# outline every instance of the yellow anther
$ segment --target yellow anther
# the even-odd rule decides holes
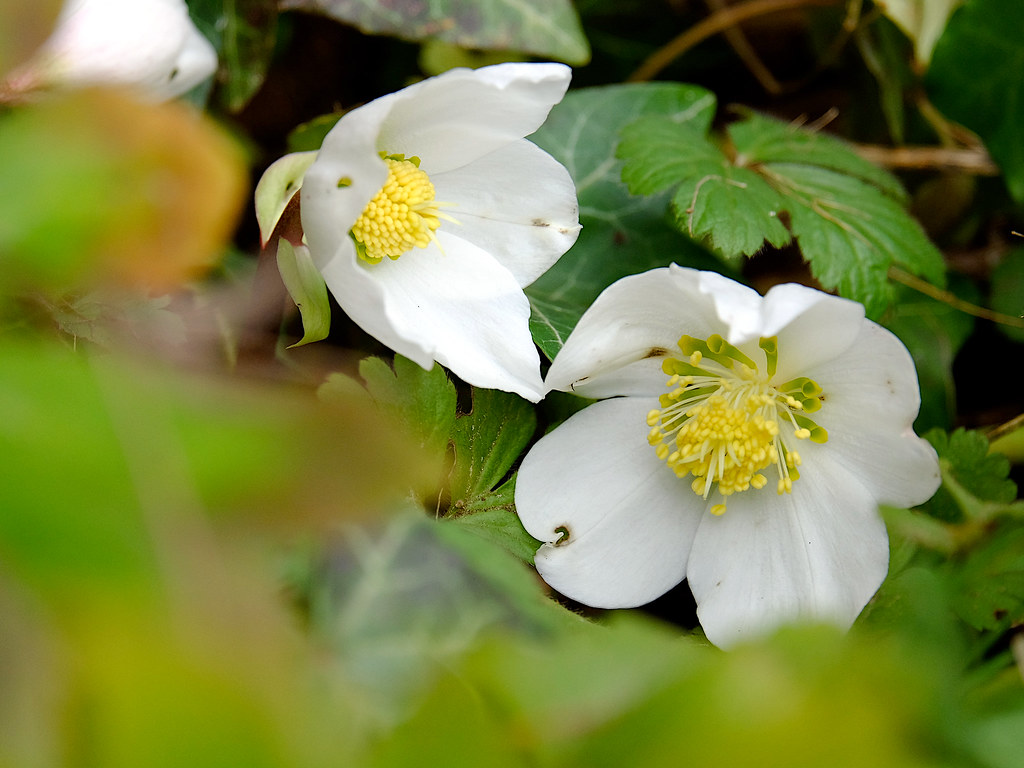
[[[716,516],[722,516],[726,511],[726,504],[716,504],[711,507],[711,513]]]
[[[651,429],[647,437],[657,454],[679,478],[691,477],[690,490],[705,499],[713,497],[712,513],[723,514],[726,506],[718,499],[768,485],[768,478],[760,471],[774,464],[778,474],[778,494],[791,492],[802,462],[800,454],[787,446],[788,437],[826,442],[828,433],[809,418],[803,403],[790,392],[822,392],[815,381],[803,377],[776,385],[772,381],[779,351],[775,339],[762,339],[759,345],[766,360],[763,372],[743,351],[714,336],[705,342],[685,335],[678,344],[685,358],[666,357],[661,368],[669,375],[666,387],[672,391],[659,397],[661,408],[650,411],[645,418]],[[694,347],[710,349],[714,354],[710,358]],[[682,374],[689,360],[690,372]]]
[[[384,257],[396,259],[416,247],[423,248],[433,241],[441,220],[440,205],[435,199],[435,191],[428,175],[410,160],[385,157],[384,161],[388,168],[388,177],[381,189],[368,204],[353,226],[351,232],[361,258],[371,263],[379,263]]]

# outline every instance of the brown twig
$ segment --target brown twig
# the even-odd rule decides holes
[[[889,277],[895,281],[900,283],[964,313],[1010,327],[1019,328],[1024,328],[1024,318],[1004,314],[964,301],[948,291],[943,290],[897,267],[891,266],[888,271]]]
[[[875,164],[890,168],[913,170],[959,170],[973,175],[984,176],[995,176],[1000,174],[1000,170],[983,147],[958,148],[954,147],[893,147],[861,144],[853,146],[858,154]]]
[[[650,56],[627,78],[628,83],[650,80],[689,49],[713,35],[731,28],[744,21],[760,16],[801,7],[839,5],[846,0],[752,0],[741,5],[727,6],[712,14],[686,30]]]

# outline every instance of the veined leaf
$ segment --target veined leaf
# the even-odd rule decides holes
[[[575,65],[586,64],[590,58],[590,48],[571,0],[501,0],[485,2],[467,2],[463,0],[400,0],[384,3],[373,0],[283,0],[280,5],[283,10],[298,10],[321,13],[354,26],[369,34],[392,35],[413,41],[440,40],[467,48],[512,50],[560,60]]]
[[[582,314],[604,288],[621,277],[675,262],[686,266],[723,269],[722,264],[694,242],[675,231],[665,214],[668,193],[645,197],[632,196],[621,178],[622,164],[614,153],[620,130],[639,116],[662,115],[678,124],[707,118],[709,106],[713,111],[714,99],[705,89],[687,85],[652,83],[589,88],[572,91],[554,108],[543,126],[529,138],[566,166],[576,185],[580,208],[581,234],[575,245],[549,271],[527,288],[533,311],[530,324],[537,345],[552,359]]]
[[[699,128],[707,128],[708,120],[678,121],[666,116],[639,119],[625,128],[617,154],[624,159],[623,179],[634,193],[645,194],[675,186],[672,202],[677,228],[693,237],[702,238],[727,259],[752,255],[768,244],[779,248],[795,238],[813,273],[826,289],[837,289],[844,295],[864,303],[870,316],[878,316],[892,301],[892,287],[887,274],[893,264],[942,286],[944,279],[943,258],[905,208],[906,195],[894,177],[863,159],[837,139],[790,126],[770,118],[748,113],[742,120],[730,126],[721,148]]]

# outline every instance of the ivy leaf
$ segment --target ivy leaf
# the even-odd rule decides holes
[[[878,316],[893,300],[888,275],[890,267],[897,266],[941,286],[945,277],[941,255],[905,209],[906,195],[893,176],[863,159],[837,139],[797,128],[748,112],[742,120],[730,126],[722,150],[705,135],[707,120],[703,117],[682,121],[666,117],[642,119],[625,128],[617,154],[624,159],[623,178],[633,192],[643,194],[668,186],[676,187],[672,202],[678,228],[695,237],[702,237],[728,260],[751,255],[767,244],[780,247],[795,237],[816,278],[828,289],[837,289],[844,295],[864,303],[870,316]]]
[[[552,360],[584,311],[605,287],[621,277],[672,263],[722,271],[722,264],[672,227],[665,214],[668,194],[640,197],[632,196],[621,178],[622,163],[613,154],[622,128],[639,116],[663,115],[682,123],[690,116],[706,116],[710,107],[713,111],[714,99],[705,89],[681,84],[651,83],[585,88],[569,92],[560,104],[555,106],[544,125],[529,138],[566,166],[577,187],[582,230],[576,244],[556,264],[526,290],[533,310],[531,327],[535,341],[548,358]]]
[[[1024,25],[1024,5],[1017,0],[971,0],[953,14],[935,46],[925,81],[926,90],[933,104],[945,115],[977,133],[1003,172],[1010,194],[1019,202],[1024,201],[1024,144],[1020,136],[1020,127],[1024,122],[1024,38],[1020,35]]]
[[[221,67],[219,78],[221,84],[220,99],[229,112],[239,112],[263,84],[277,39],[277,8],[274,0],[190,0],[190,9],[202,31],[212,41],[219,52]]]
[[[292,348],[319,341],[327,337],[330,329],[331,313],[326,283],[314,263],[306,246],[293,246],[286,238],[281,238],[278,243],[277,264],[283,282],[290,296],[300,311],[304,333],[299,341],[288,347]]]
[[[590,59],[590,48],[571,0],[512,0],[468,2],[464,0],[394,0],[384,3],[373,0],[281,0],[281,10],[297,10],[320,13],[358,28],[368,34],[393,35],[410,41],[439,40],[467,48],[519,51],[578,65],[586,64]]]
[[[1008,478],[1009,462],[1005,456],[990,452],[988,439],[979,432],[966,430],[961,428],[948,435],[940,430],[932,430],[924,436],[935,448],[939,456],[943,477],[943,484],[933,498],[921,507],[937,519],[957,522],[964,520],[985,520],[1012,503],[1016,496],[1016,484]]]

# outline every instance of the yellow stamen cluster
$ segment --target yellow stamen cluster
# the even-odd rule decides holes
[[[692,475],[691,489],[706,500],[715,488],[723,498],[739,492],[766,487],[768,480],[760,471],[774,464],[778,473],[778,494],[791,492],[802,460],[798,452],[787,447],[787,436],[779,425],[786,425],[793,439],[826,442],[828,433],[805,415],[821,408],[821,388],[812,380],[803,377],[773,386],[777,358],[776,339],[762,339],[760,345],[765,355],[764,373],[747,355],[717,335],[704,341],[685,336],[678,343],[687,358],[667,358],[663,363],[671,392],[660,397],[661,408],[652,410],[647,417],[650,444],[679,478]],[[724,514],[725,502],[712,505],[713,514]]]
[[[385,257],[395,260],[415,247],[425,248],[432,241],[443,217],[439,210],[440,204],[435,199],[435,189],[427,174],[418,167],[418,158],[410,158],[385,156],[384,160],[388,167],[388,177],[383,187],[368,204],[351,229],[359,257],[370,263],[378,263]]]

